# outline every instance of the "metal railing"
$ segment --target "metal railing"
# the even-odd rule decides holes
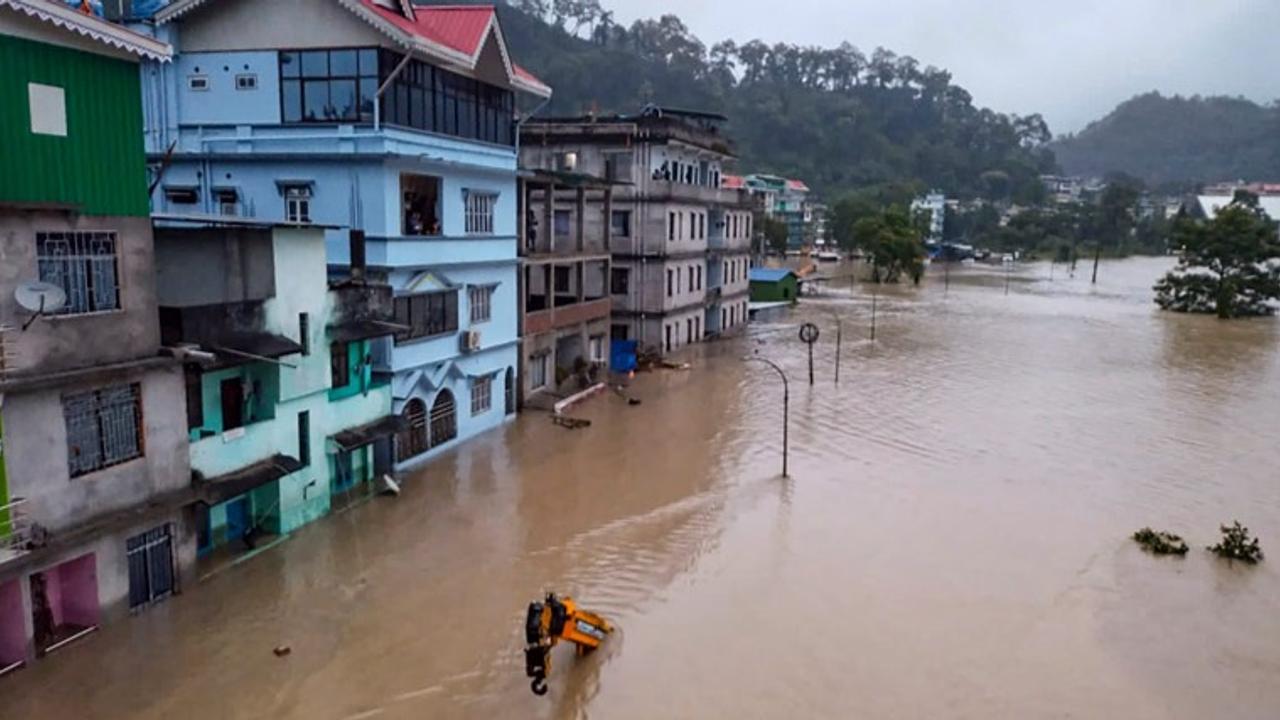
[[[0,560],[4,560],[6,555],[14,555],[26,552],[31,538],[31,522],[26,513],[26,506],[28,501],[24,498],[16,498],[6,504],[0,506]]]

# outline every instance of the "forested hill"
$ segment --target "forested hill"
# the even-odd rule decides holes
[[[1130,99],[1077,134],[1051,144],[1066,174],[1100,176],[1120,172],[1141,178],[1152,186],[1185,186],[1197,183],[1236,180],[1276,181],[1280,176],[1280,106],[1265,107],[1243,99],[1220,97],[1166,97],[1154,92]]]
[[[957,196],[988,195],[1032,203],[1042,192],[1037,175],[1054,169],[1053,155],[1044,147],[1052,135],[1039,115],[1021,118],[975,107],[968,92],[954,83],[948,72],[880,48],[868,54],[848,44],[832,49],[775,44],[722,42],[708,48],[674,16],[636,22],[629,27],[618,26],[596,0],[514,0],[499,9],[507,41],[517,60],[554,87],[555,96],[546,114],[635,112],[648,103],[721,112],[731,119],[728,131],[736,141],[741,171],[774,173],[802,178],[830,199],[849,189],[884,183],[937,187]]]

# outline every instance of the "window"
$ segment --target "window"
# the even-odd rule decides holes
[[[605,343],[603,335],[589,337],[589,356],[591,361],[597,363],[602,363],[606,361],[605,350]]]
[[[229,188],[221,188],[213,191],[219,210],[219,214],[227,216],[235,216],[239,214],[238,211],[239,202],[237,190]]]
[[[311,189],[308,185],[294,185],[285,187],[285,218],[286,222],[303,223],[311,223],[310,211]]]
[[[611,152],[605,154],[605,176],[607,180],[618,182],[630,182],[632,178],[632,166],[634,162],[634,155],[630,153]]]
[[[279,53],[281,84],[281,102],[282,118],[285,123],[371,122],[373,118],[374,102],[379,80],[378,53],[375,49],[344,49],[337,50],[289,51]]]
[[[665,338],[665,343],[664,347],[666,352],[670,352],[672,348],[672,327],[673,326],[669,325],[664,326]]]
[[[395,302],[395,323],[406,326],[410,329],[401,331],[395,335],[397,343],[454,332],[458,329],[457,290],[447,290],[396,297]]]
[[[667,297],[672,297],[673,293],[673,270],[668,268],[667,273]]]
[[[701,266],[696,268],[697,280],[697,289],[700,290],[703,288],[703,270]]]
[[[694,338],[693,333],[693,319],[686,319],[686,344],[691,344]]]
[[[307,357],[310,353],[309,313],[300,313],[298,321],[299,323],[299,342],[302,348],[301,354]]]
[[[65,92],[62,87],[28,82],[28,94],[31,132],[34,134],[67,137],[67,130]]]
[[[129,605],[131,610],[140,608],[169,596],[175,589],[171,528],[167,524],[127,539],[126,543],[127,561],[129,576]]]
[[[56,232],[52,233],[37,233],[37,259],[39,280],[60,286],[68,297],[65,306],[53,314],[70,315],[109,311],[120,308],[117,259],[116,234],[112,232]]]
[[[572,217],[572,212],[568,210],[555,210],[553,218],[554,223],[554,233],[556,237],[567,237],[571,235]]]
[[[698,214],[699,239],[706,239],[706,222],[707,218],[706,214]]]
[[[408,174],[401,174],[400,181],[402,208],[402,233],[407,236],[418,236],[422,235],[437,236],[442,233],[441,217],[439,205],[441,179],[437,177]]]
[[[298,450],[298,459],[304,467],[309,466],[311,462],[311,451],[310,422],[309,411],[300,411],[297,416]]]
[[[676,238],[675,234],[676,232],[676,212],[669,212],[668,227],[668,237],[669,241],[674,241]]]
[[[624,324],[613,324],[611,327],[611,338],[614,340],[619,340],[624,341],[629,339],[630,329],[628,325]]]
[[[494,234],[494,211],[498,195],[491,193],[479,192],[467,190],[464,194],[465,214],[465,230],[467,234]]]
[[[530,385],[531,389],[536,390],[544,388],[547,384],[548,372],[547,367],[551,356],[544,354],[532,357],[530,365]]]
[[[611,292],[615,295],[625,295],[629,294],[629,284],[630,268],[612,268],[611,273]]]
[[[613,236],[620,237],[630,237],[631,223],[631,211],[613,210],[611,216],[611,232]]]
[[[491,319],[491,299],[495,288],[490,286],[472,287],[468,289],[468,297],[470,309],[470,319],[472,324],[487,322]]]
[[[173,204],[196,204],[199,200],[199,193],[197,188],[193,187],[180,187],[168,186],[164,188],[164,194],[167,201]]]
[[[345,342],[331,343],[330,352],[331,378],[331,388],[344,388],[351,382],[350,361],[350,344]]]
[[[430,445],[434,448],[456,438],[457,433],[456,412],[456,405],[453,394],[448,389],[440,391],[432,407],[430,418]]]
[[[204,75],[189,75],[187,79],[189,89],[192,91],[202,92],[207,91],[210,87],[208,76]]]
[[[688,292],[691,292],[695,291],[695,282],[694,269],[689,267],[688,272]]]
[[[471,390],[471,412],[472,416],[477,416],[489,411],[491,407],[492,391],[492,378],[487,376],[473,379]]]
[[[68,461],[71,478],[75,478],[143,456],[142,410],[140,395],[140,384],[110,386],[103,389],[65,396],[62,401],[67,435]]]
[[[508,146],[514,145],[514,96],[512,92],[461,76],[418,60],[410,60],[382,95],[382,116],[386,122],[432,132],[436,132]],[[381,74],[377,78],[385,79],[402,61],[403,54],[383,49]],[[360,68],[361,76],[366,72],[362,61]]]
[[[235,82],[236,90],[243,91],[256,90],[258,86],[258,78],[256,74],[238,74],[235,78]]]
[[[188,430],[200,429],[204,424],[202,381],[202,374],[189,365],[185,371],[185,381],[186,403],[188,423]]]
[[[513,367],[508,367],[505,373],[505,380],[504,385],[505,415],[513,415],[516,411],[516,400],[515,371]]]
[[[407,421],[407,428],[396,435],[396,440],[397,461],[402,462],[425,452],[429,448],[427,415],[425,403],[420,399],[411,399],[405,406],[401,416]]]

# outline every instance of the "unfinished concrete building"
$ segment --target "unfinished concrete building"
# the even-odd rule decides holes
[[[734,330],[746,323],[751,225],[750,201],[742,191],[721,188],[722,168],[735,157],[730,144],[719,128],[726,118],[713,114],[649,107],[637,115],[538,119],[525,123],[521,135],[521,164],[528,169],[597,176],[617,185],[608,198],[608,246],[611,253],[612,339],[639,341],[641,349],[667,353],[703,339]],[[589,204],[605,205],[605,197],[597,196]]]

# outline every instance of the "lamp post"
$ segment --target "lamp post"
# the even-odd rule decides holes
[[[743,361],[764,363],[773,369],[782,379],[784,391],[783,412],[784,416],[783,431],[782,477],[788,478],[788,462],[789,440],[788,432],[789,416],[789,383],[786,375],[782,368],[772,361],[758,357],[746,357]]]
[[[833,310],[827,310],[837,325],[836,344],[835,373],[835,384],[839,385],[842,336],[842,322],[839,315]]]

